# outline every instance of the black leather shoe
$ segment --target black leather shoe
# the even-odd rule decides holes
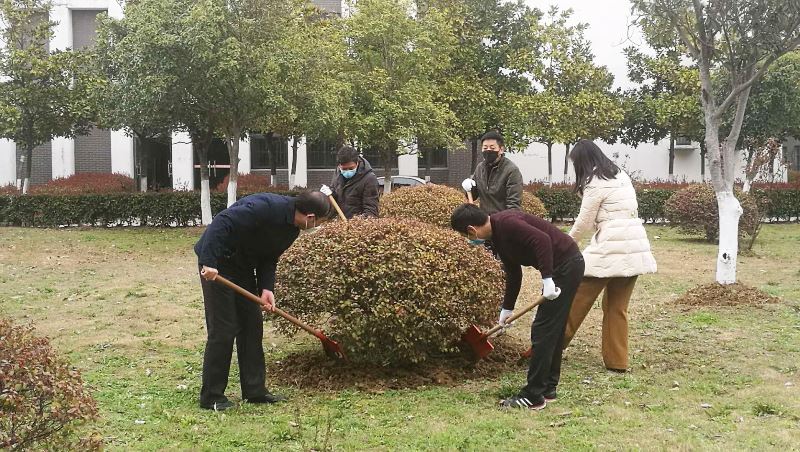
[[[282,402],[288,399],[284,396],[267,392],[264,396],[246,399],[248,403],[259,404],[270,404]]]
[[[211,403],[212,404],[200,404],[200,408],[216,411],[224,411],[235,407],[235,404],[229,400],[224,401]]]

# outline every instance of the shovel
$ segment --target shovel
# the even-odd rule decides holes
[[[321,341],[324,351],[329,357],[347,360],[346,356],[343,350],[339,344],[326,336],[321,330],[314,328],[295,317],[276,307],[275,306],[274,312],[298,327],[315,336]],[[255,295],[220,275],[213,280],[230,288],[246,298],[250,301],[262,305],[261,299]]]
[[[466,342],[471,348],[475,355],[480,359],[484,358],[489,355],[494,348],[488,339],[490,337],[505,327],[498,324],[483,334],[478,327],[473,324],[466,330],[462,336],[462,341]],[[506,323],[508,324],[516,320],[547,300],[545,297],[541,296],[532,304],[521,310],[509,318]]]
[[[328,197],[330,202],[335,208],[339,216],[343,221],[347,221],[347,219],[340,207],[333,196],[334,195],[329,195]]]

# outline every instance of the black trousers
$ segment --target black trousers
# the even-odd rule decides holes
[[[563,351],[561,346],[563,339],[566,323],[576,291],[583,277],[585,265],[582,255],[579,253],[554,269],[553,279],[556,286],[562,290],[558,298],[545,302],[538,307],[531,329],[531,338],[533,353],[530,360],[526,386],[519,392],[535,403],[542,402],[544,394],[554,392],[560,379],[562,355]]]
[[[262,340],[263,336],[263,315],[259,306],[218,283],[201,278],[207,330],[207,340],[204,354],[200,400],[200,404],[205,406],[228,400],[224,394],[227,386],[234,342],[237,350],[242,397],[246,399],[264,396],[266,392],[265,381],[266,371]],[[251,292],[257,293],[257,286],[254,274],[242,272],[223,274],[221,269],[220,274]]]

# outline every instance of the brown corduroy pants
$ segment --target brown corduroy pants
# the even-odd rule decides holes
[[[638,276],[632,277],[618,277],[606,278],[584,277],[577,291],[568,318],[564,337],[563,348],[567,347],[592,307],[600,292],[604,290],[602,302],[603,317],[602,324],[602,355],[605,366],[610,369],[628,369],[628,305]]]

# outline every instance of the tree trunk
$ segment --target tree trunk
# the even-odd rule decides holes
[[[396,153],[397,145],[387,147],[384,151],[384,195],[391,193],[392,183],[392,157],[396,158]]]
[[[30,186],[30,181],[32,173],[32,160],[33,148],[31,147],[25,151],[25,155],[26,159],[24,167],[24,173],[22,179],[22,194],[28,194]]]
[[[228,150],[230,163],[229,178],[227,188],[227,206],[229,207],[236,202],[238,185],[238,173],[239,153],[241,134],[240,130],[238,128],[234,128],[230,137],[226,137],[226,143]]]
[[[297,162],[298,148],[298,137],[294,136],[292,138],[292,162],[288,179],[289,181],[289,189],[295,189],[295,182]]]
[[[270,157],[270,177],[271,185],[276,186],[277,170],[277,154],[276,150],[274,146],[268,146],[268,150]],[[274,135],[273,133],[269,133],[267,136],[268,139],[271,139]]]
[[[427,180],[430,181],[432,178],[432,149],[428,149],[424,154],[423,157],[425,160],[425,164]]]
[[[474,174],[477,165],[478,159],[478,138],[473,138],[471,141],[472,148],[471,153],[471,164],[470,175]]]
[[[207,225],[211,223],[212,219],[212,215],[210,199],[209,172],[208,163],[208,152],[212,134],[204,132],[195,132],[190,135],[192,135],[192,143],[198,157],[198,161],[200,165],[201,193],[201,221],[203,225]]]
[[[675,180],[674,175],[674,169],[675,147],[675,135],[672,133],[670,133],[669,159],[668,170],[668,178],[671,182]]]
[[[704,140],[701,140],[700,146],[701,152],[701,181],[705,181],[705,177],[706,157],[706,146]]]
[[[568,182],[568,170],[569,154],[571,147],[571,143],[565,143],[565,150],[564,167],[563,176],[564,174],[563,182],[566,183]]]
[[[716,276],[716,280],[721,284],[732,284],[736,282],[736,267],[738,251],[738,237],[739,219],[743,211],[739,202],[735,197],[732,191],[725,191],[716,193],[719,211],[719,245]]]
[[[147,166],[148,158],[147,160],[146,150],[144,145],[144,141],[139,134],[135,134],[134,137],[135,143],[138,150],[137,157],[138,157],[139,179],[140,179],[139,183],[140,187],[139,188],[141,192],[146,192],[148,188]]]
[[[548,172],[548,186],[552,187],[553,180],[552,161],[552,149],[553,143],[551,142],[547,142],[547,150]]]

